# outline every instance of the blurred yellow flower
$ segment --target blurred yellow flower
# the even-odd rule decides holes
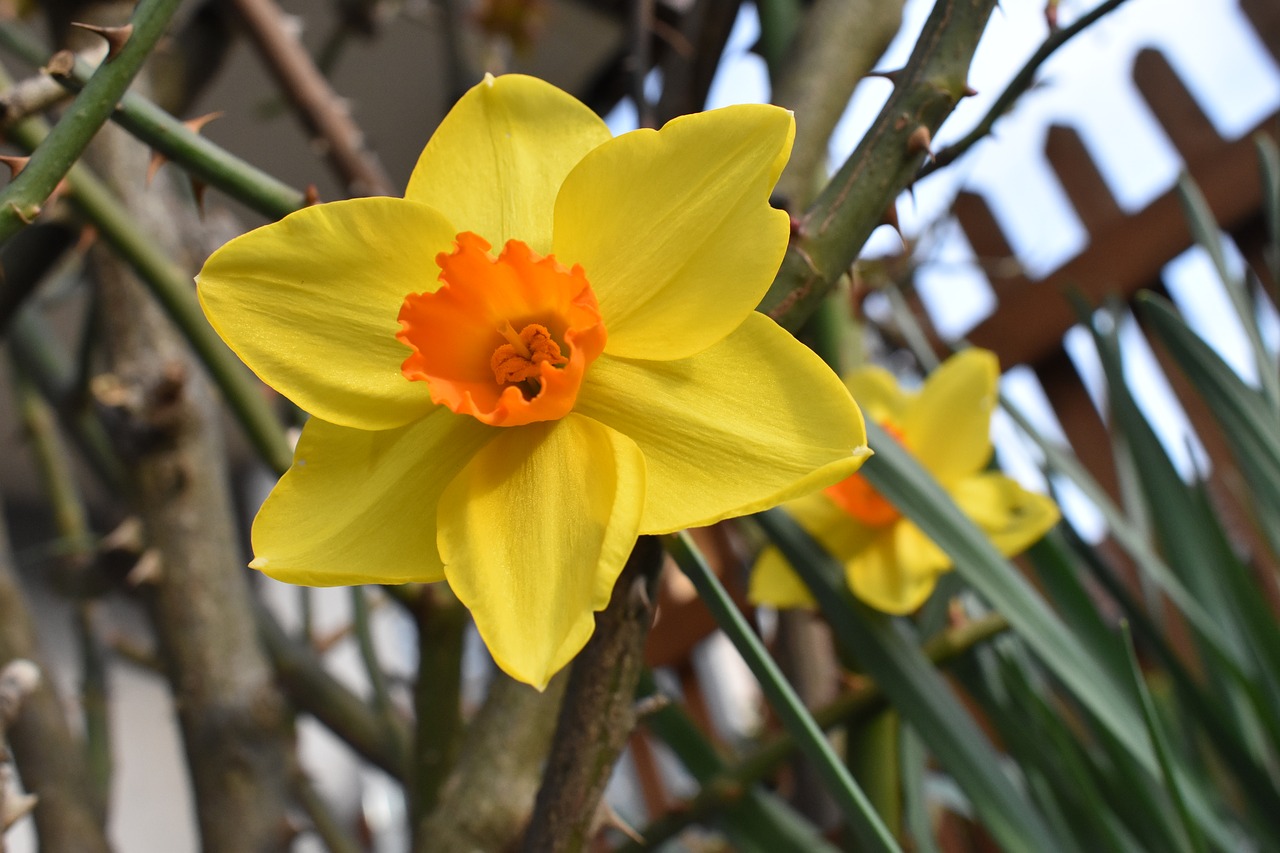
[[[982,529],[1005,556],[1014,556],[1036,541],[1059,520],[1057,505],[1045,496],[1029,492],[1005,475],[984,470],[993,452],[988,429],[997,397],[998,362],[991,352],[971,348],[948,359],[929,376],[918,394],[904,391],[888,371],[878,367],[863,368],[847,378],[847,386],[866,414],[905,446],[940,483],[963,512]],[[905,518],[858,473],[822,491],[787,503],[787,511],[834,556],[844,562],[847,584],[858,598],[881,611],[903,615],[915,610],[931,595],[940,574],[953,568],[949,557],[913,523]],[[751,577],[750,599],[779,607],[813,607],[814,598],[776,548],[762,552]]]
[[[860,413],[838,378],[783,329],[753,310],[775,275],[788,242],[789,218],[767,201],[789,153],[794,125],[789,112],[761,104],[726,108],[613,138],[596,114],[557,88],[530,77],[487,78],[459,101],[426,145],[403,198],[364,198],[311,207],[231,241],[210,258],[198,278],[200,300],[214,328],[257,374],[310,413],[290,468],[261,508],[253,526],[254,568],[283,581],[313,585],[447,581],[473,617],[497,664],[514,677],[541,687],[584,646],[638,535],[665,533],[757,510],[851,475],[868,452]]]

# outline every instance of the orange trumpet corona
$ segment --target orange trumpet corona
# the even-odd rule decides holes
[[[434,402],[493,426],[514,426],[561,418],[573,409],[585,370],[605,348],[606,332],[595,295],[580,265],[567,269],[551,256],[539,258],[521,240],[509,240],[496,259],[489,254],[490,244],[474,233],[464,232],[456,237],[454,252],[437,255],[442,284],[436,291],[406,296],[398,316],[402,329],[396,337],[413,350],[400,369],[408,380],[426,382]]]

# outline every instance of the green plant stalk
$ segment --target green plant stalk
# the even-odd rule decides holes
[[[82,570],[93,553],[94,539],[83,500],[70,465],[70,459],[57,431],[54,412],[31,380],[20,370],[14,370],[14,384],[23,423],[31,439],[41,477],[54,511],[55,526],[61,539],[69,546],[64,556],[74,571]],[[93,627],[91,601],[81,600],[75,603],[74,623],[82,670],[80,700],[83,710],[85,760],[95,796],[94,810],[104,822],[110,794],[112,770],[109,706],[107,699],[106,656]]]
[[[760,781],[791,757],[797,747],[795,739],[785,732],[763,743],[731,766],[719,766],[715,771],[702,774],[695,768],[689,767],[702,784],[695,797],[642,831],[647,846],[653,846],[672,837],[689,825],[696,822],[740,796],[741,792]],[[942,667],[1009,629],[1007,621],[998,614],[990,614],[984,617],[944,631],[924,643],[923,652],[935,666]],[[889,708],[888,699],[875,681],[869,681],[847,692],[813,713],[813,720],[824,730],[843,724],[856,723]],[[624,847],[618,852],[640,850],[642,846],[633,844]],[[679,755],[680,749],[668,739],[668,743]]]
[[[680,705],[670,701],[658,690],[650,672],[644,672],[638,685],[637,694],[641,702],[655,704],[643,717],[646,728],[664,742],[698,783],[698,795],[693,802],[668,811],[659,819],[642,830],[639,840],[631,839],[615,853],[632,853],[659,848],[689,825],[718,813],[718,821],[733,849],[748,853],[772,853],[783,850],[811,853],[837,853],[837,849],[823,841],[813,826],[772,793],[754,784],[759,777],[742,780],[725,774],[728,769],[720,754]]]
[[[394,707],[391,699],[386,677],[379,660],[373,635],[366,587],[353,585],[350,589],[352,605],[352,629],[372,692],[374,711],[387,722],[387,737],[392,738],[401,735],[402,729],[394,724]],[[399,745],[401,749],[407,748],[407,741]]]
[[[193,179],[213,187],[270,219],[279,219],[307,204],[303,193],[250,164],[202,136],[141,95],[127,91],[110,118],[124,129],[188,172]],[[54,75],[55,79],[72,92],[80,91],[92,73],[89,64],[77,57],[71,76]],[[9,28],[0,26],[0,41],[8,43]]]
[[[216,334],[205,318],[194,295],[190,277],[175,265],[133,222],[127,211],[106,186],[84,164],[75,164],[64,177],[70,199],[118,254],[131,265],[181,332],[220,390],[261,458],[279,475],[291,465],[292,454],[281,427],[265,397],[246,369]],[[9,139],[29,150],[40,150],[58,129],[46,132],[43,121],[30,119],[9,130]],[[0,72],[0,85],[8,86],[10,82],[7,76]]]
[[[785,727],[796,739],[800,748],[813,763],[848,820],[851,830],[865,850],[900,851],[899,846],[872,807],[780,671],[765,650],[726,591],[686,533],[666,537],[667,548],[681,569],[695,586],[701,599],[749,666]]]
[[[1153,700],[1143,678],[1127,623],[1122,623],[1123,644],[1127,656],[1134,688],[1138,697],[1153,749],[1159,763],[1166,788],[1185,835],[1179,840],[1185,844],[1185,848],[1196,853],[1207,853],[1205,842],[1187,807],[1173,764],[1168,741],[1162,729]]]
[[[995,5],[995,0],[939,0],[928,18],[907,65],[895,76],[895,89],[866,136],[801,218],[774,282],[758,308],[787,328],[796,331],[855,260],[866,240],[900,192],[912,183],[927,152],[929,140],[967,91],[967,72],[975,49]]]
[[[257,382],[210,326],[197,302],[190,277],[180,269],[135,226],[125,210],[102,183],[86,169],[76,167],[68,177],[71,198],[118,254],[132,266],[181,332],[218,387],[261,458],[279,475],[287,470],[292,460],[292,453],[279,422]]]
[[[180,0],[141,0],[132,18],[132,33],[117,54],[100,66],[51,132],[33,154],[27,166],[0,194],[0,242],[5,241],[33,219],[101,126],[106,122],[152,49],[180,4]]]
[[[464,635],[470,622],[468,612],[447,587],[447,583],[420,587],[411,611],[416,625],[419,658],[414,693],[416,715],[409,801],[412,825],[418,827],[437,805],[441,788],[455,765],[463,733],[460,705]]]
[[[104,484],[116,494],[126,494],[124,466],[117,455],[101,422],[94,412],[78,400],[71,399],[75,383],[74,371],[50,343],[56,338],[39,316],[28,308],[18,313],[11,324],[6,337],[13,359],[54,407],[75,439],[90,465]]]

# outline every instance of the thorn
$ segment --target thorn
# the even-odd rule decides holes
[[[645,839],[635,828],[628,823],[605,801],[601,799],[601,811],[606,825],[617,830],[633,842],[640,845],[645,845]]]
[[[312,206],[318,204],[320,200],[318,190],[315,184],[314,183],[307,185],[304,198],[304,206]]]
[[[643,719],[670,705],[671,701],[670,697],[662,693],[657,693],[644,697],[635,702],[632,709],[637,719]]]
[[[896,69],[887,71],[872,71],[867,73],[867,77],[887,79],[896,86],[899,77],[901,76],[903,69]]]
[[[75,253],[80,256],[85,255],[92,246],[98,241],[99,234],[95,226],[89,225],[85,225],[81,229],[74,248]]]
[[[136,516],[129,516],[99,541],[99,551],[123,551],[127,553],[141,553],[145,539],[145,533],[141,519]]]
[[[45,200],[46,205],[54,202],[69,191],[70,187],[65,177],[58,181],[53,190]]]
[[[155,548],[148,548],[141,555],[126,577],[126,581],[130,586],[137,587],[158,582],[163,574],[162,560],[159,550]]]
[[[116,57],[131,37],[133,30],[132,24],[126,24],[122,26],[110,27],[93,25],[72,21],[71,26],[94,33],[105,39],[108,45],[108,50],[105,61],[109,62]]]
[[[972,97],[978,95],[978,90],[967,84],[966,83],[961,92],[961,97]]]
[[[804,223],[802,219],[793,214],[789,216],[789,237],[793,241],[802,237],[805,235]]]
[[[1059,27],[1058,10],[1059,4],[1059,0],[1048,0],[1045,7],[1044,16],[1049,29],[1051,33],[1057,31]]]
[[[932,160],[934,156],[931,146],[931,133],[926,125],[919,125],[911,133],[907,141],[907,150],[909,155],[914,155],[921,152],[926,153],[928,159]]]
[[[70,77],[74,70],[76,57],[73,52],[66,50],[60,50],[53,55],[43,69],[49,75],[55,77]]]
[[[216,111],[187,120],[182,123],[188,131],[198,135],[205,126],[212,121],[225,115],[222,111]],[[150,186],[159,170],[170,159],[163,153],[153,149],[146,179],[146,187]]]
[[[889,205],[884,212],[881,222],[893,228],[901,237],[902,235],[896,201],[891,201]]]
[[[3,163],[10,170],[10,180],[16,178],[26,166],[31,158],[24,156],[0,155],[0,163]]]
[[[204,202],[205,192],[208,186],[206,182],[191,176],[190,180],[191,188],[200,217],[203,219],[205,213]]]

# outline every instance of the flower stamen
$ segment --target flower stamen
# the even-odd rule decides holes
[[[401,308],[398,339],[414,350],[401,367],[406,380],[427,382],[434,402],[493,426],[514,426],[564,417],[573,407],[585,370],[603,349],[607,337],[597,302],[581,266],[565,267],[552,256],[538,257],[520,240],[509,240],[497,258],[489,254],[490,244],[474,233],[462,232],[456,238],[455,251],[438,254],[441,285],[432,292],[407,294]]]

